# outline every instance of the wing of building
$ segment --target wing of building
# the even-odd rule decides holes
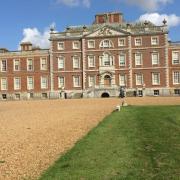
[[[51,29],[50,38],[51,45],[49,50],[33,49],[31,43],[21,43],[21,51],[15,52],[10,52],[5,49],[1,49],[0,56],[0,76],[1,80],[0,87],[1,99],[16,99],[37,97],[52,98],[64,98],[68,97],[72,98],[85,97],[98,97],[119,96],[120,90],[124,89],[127,96],[171,96],[180,95],[180,42],[168,42],[168,34],[167,23],[164,19],[161,26],[156,26],[149,21],[142,22],[128,23],[123,20],[123,13],[115,12],[109,13],[97,14],[92,25],[72,26],[67,27],[65,31],[61,32],[57,32]]]

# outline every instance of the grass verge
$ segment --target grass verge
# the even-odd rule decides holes
[[[70,150],[58,160],[41,176],[40,180],[76,180],[116,179],[168,179],[179,179],[180,175],[180,106],[131,106],[123,108],[120,112],[115,112],[107,117],[85,137],[81,140]]]

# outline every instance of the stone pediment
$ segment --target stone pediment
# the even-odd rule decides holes
[[[91,33],[86,36],[87,37],[95,37],[110,36],[121,36],[126,35],[129,33],[122,31],[114,30],[113,28],[109,27],[105,27],[107,26],[103,27],[99,29],[94,32]]]

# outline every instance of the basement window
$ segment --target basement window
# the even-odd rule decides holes
[[[159,90],[154,90],[154,96],[159,96]]]
[[[47,97],[47,93],[42,93],[42,97],[43,99],[47,99],[48,95]]]
[[[3,100],[7,100],[7,94],[2,94],[2,98]]]
[[[180,95],[180,89],[175,89],[174,92],[175,95]]]
[[[15,93],[15,98],[16,100],[20,100],[20,94],[18,92],[16,95]]]

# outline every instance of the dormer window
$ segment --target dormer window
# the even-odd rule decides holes
[[[112,41],[106,39],[106,40],[101,41],[100,46],[100,47],[107,48],[113,47],[113,45]]]

